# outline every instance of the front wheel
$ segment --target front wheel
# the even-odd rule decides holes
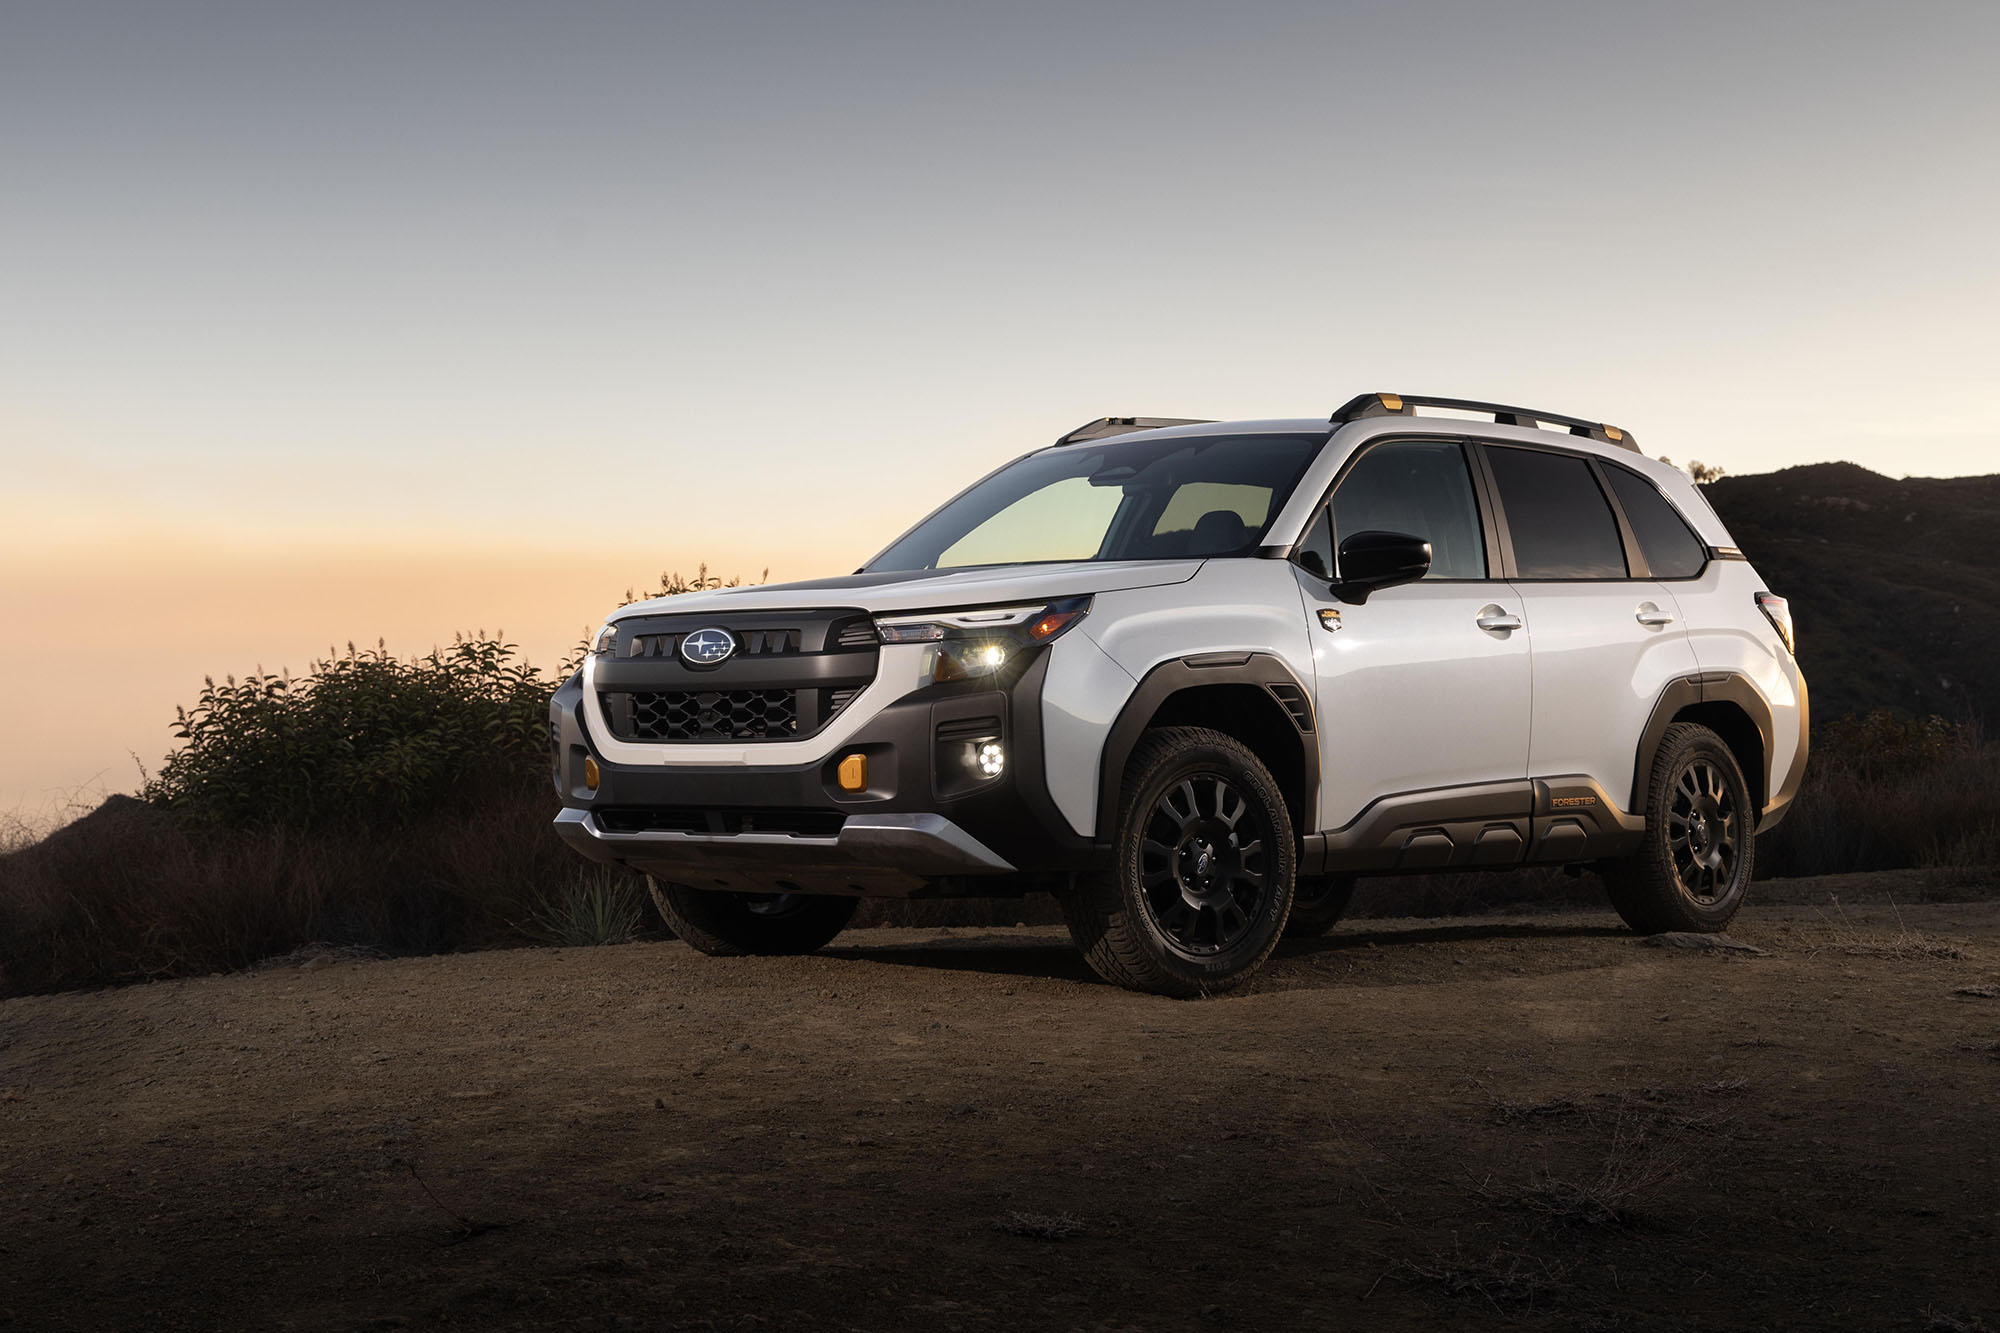
[[[1613,906],[1630,927],[1645,935],[1672,931],[1717,932],[1725,928],[1741,906],[1753,873],[1755,813],[1747,783],[1733,753],[1715,732],[1696,724],[1680,723],[1668,728],[1654,760],[1647,801],[1645,839],[1640,854],[1606,868],[1605,876]]]
[[[1265,960],[1281,936],[1291,904],[1296,859],[1292,826],[1282,793],[1266,768],[1244,744],[1222,733],[1198,728],[1162,728],[1143,737],[1127,768],[1111,866],[1082,880],[1062,901],[1070,932],[1094,969],[1105,979],[1130,989],[1180,997],[1214,993],[1238,983]]]
[[[654,904],[672,931],[698,951],[711,956],[788,955],[811,953],[827,945],[848,925],[859,906],[858,898],[797,894],[747,894],[702,890],[649,879]]]

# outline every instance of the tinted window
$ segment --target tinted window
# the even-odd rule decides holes
[[[1489,447],[1488,451],[1512,542],[1518,578],[1549,580],[1623,578],[1628,576],[1617,522],[1586,461],[1579,457],[1504,447]]]
[[[1250,553],[1302,473],[1325,442],[1325,435],[1258,434],[1129,440],[1061,446],[1037,452],[984,479],[902,537],[867,568],[872,572],[1050,561],[1174,559]]]
[[[1308,572],[1323,578],[1331,578],[1333,571],[1333,553],[1329,510],[1322,509],[1312,523],[1296,554],[1297,563]]]
[[[1706,564],[1706,546],[1675,509],[1649,480],[1615,465],[1604,469],[1654,577],[1666,579],[1688,578],[1699,574]]]
[[[1335,542],[1365,531],[1384,531],[1418,536],[1431,542],[1433,554],[1429,578],[1484,579],[1487,574],[1482,528],[1462,448],[1457,444],[1423,441],[1395,441],[1370,447],[1346,473],[1335,490],[1331,507]]]

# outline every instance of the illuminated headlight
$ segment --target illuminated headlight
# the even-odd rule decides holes
[[[936,651],[937,658],[931,672],[933,680],[941,682],[992,675],[1005,665],[1011,655],[1007,644],[996,641],[940,644]]]
[[[970,609],[876,620],[877,634],[884,644],[921,643],[938,645],[925,656],[924,676],[938,683],[994,676],[1026,649],[1054,640],[1087,614],[1092,599],[1083,597],[1041,604]]]
[[[616,624],[607,622],[596,637],[592,650],[594,655],[601,657],[610,657],[615,649],[618,632]]]

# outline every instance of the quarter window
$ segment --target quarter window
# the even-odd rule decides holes
[[[1370,447],[1345,474],[1334,493],[1331,506],[1334,543],[1368,530],[1414,535],[1432,543],[1433,561],[1427,578],[1475,580],[1488,577],[1483,532],[1462,447],[1454,442],[1392,441]]]
[[[1634,472],[1614,465],[1605,467],[1605,473],[1635,535],[1653,577],[1663,579],[1691,578],[1700,574],[1707,561],[1706,546],[1654,484]]]
[[[1487,452],[1506,517],[1518,577],[1524,580],[1621,579],[1629,576],[1616,518],[1587,461],[1581,457],[1489,445]]]

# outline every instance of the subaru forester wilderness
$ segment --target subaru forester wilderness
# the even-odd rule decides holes
[[[1688,477],[1646,457],[1616,428],[1545,412],[1461,400],[1364,394],[1327,419],[1228,422],[1106,417],[998,470],[935,511],[850,577],[675,596],[622,608],[551,704],[559,832],[585,855],[646,873],[667,923],[694,948],[713,955],[808,952],[833,940],[865,896],[1054,894],[1091,966],[1112,983],[1181,997],[1224,989],[1258,967],[1282,936],[1324,933],[1343,912],[1357,876],[1560,864],[1596,868],[1622,918],[1639,932],[1720,930],[1738,910],[1751,878],[1755,835],[1785,814],[1806,766],[1807,703],[1786,602],[1768,592]]]

